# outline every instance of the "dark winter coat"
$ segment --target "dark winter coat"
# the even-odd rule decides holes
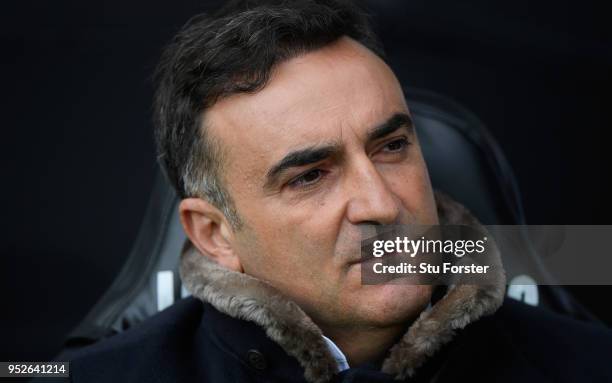
[[[612,331],[599,326],[580,322],[508,299],[504,300],[505,278],[502,272],[495,276],[494,284],[483,286],[457,284],[449,288],[445,294],[421,314],[383,360],[336,373],[338,368],[321,335],[321,331],[301,309],[263,281],[222,268],[192,248],[188,248],[181,258],[182,281],[193,296],[182,300],[136,327],[70,355],[71,381],[76,382],[391,382],[399,381],[420,382],[612,382]],[[479,225],[475,218],[460,205],[444,196],[436,195],[441,223]]]

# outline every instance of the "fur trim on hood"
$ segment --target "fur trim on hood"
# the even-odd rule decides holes
[[[233,317],[253,322],[265,329],[267,336],[277,343],[290,355],[296,358],[305,370],[305,379],[311,383],[327,382],[337,371],[337,364],[328,349],[320,329],[297,304],[282,295],[268,283],[245,274],[228,270],[209,259],[188,243],[181,257],[180,272],[184,286],[197,298],[210,304],[221,312]],[[451,285],[443,297],[420,314],[401,339],[391,349],[382,366],[382,372],[393,375],[399,380],[413,376],[418,368],[452,338],[455,332],[483,316],[493,314],[501,305],[504,298],[506,282],[498,249],[493,242],[493,257],[496,264],[492,269],[497,271],[492,285]],[[444,194],[437,192],[435,196],[441,225],[468,225],[486,231],[478,221],[467,209]]]

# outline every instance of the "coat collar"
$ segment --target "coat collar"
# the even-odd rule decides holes
[[[319,328],[296,303],[287,299],[268,283],[245,274],[231,271],[215,263],[187,243],[181,257],[180,271],[184,286],[197,298],[211,305],[219,311],[232,317],[252,322],[263,328],[267,336],[283,348],[286,353],[294,357],[304,369],[304,378],[311,383],[328,381],[337,371],[336,362],[329,351]],[[498,249],[494,246],[493,255],[496,263],[494,281],[492,285],[451,285],[444,296],[420,314],[401,339],[391,349],[382,366],[382,371],[401,379],[414,376],[415,372],[444,345],[451,341],[456,331],[485,315],[493,314],[503,302],[505,291],[505,277]],[[468,225],[485,230],[475,217],[464,207],[447,196],[437,192],[435,196],[441,225]]]

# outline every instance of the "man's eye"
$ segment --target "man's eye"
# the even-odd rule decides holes
[[[323,175],[323,171],[319,169],[313,169],[295,178],[289,182],[289,186],[294,187],[305,187],[310,186],[316,183],[321,179]]]
[[[395,140],[387,144],[383,147],[384,150],[388,152],[398,152],[403,150],[408,145],[408,141],[404,138],[400,138],[402,139]]]

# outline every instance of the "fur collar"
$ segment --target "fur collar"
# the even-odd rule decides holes
[[[320,330],[298,305],[284,297],[269,284],[253,277],[225,269],[204,256],[188,243],[182,255],[180,269],[183,284],[195,297],[210,304],[221,312],[236,318],[254,322],[265,329],[267,336],[277,343],[290,355],[296,358],[305,370],[305,378],[309,383],[327,382],[337,370],[337,366],[324,341]],[[495,258],[499,266],[494,285],[451,285],[445,295],[432,306],[422,312],[398,343],[391,348],[388,356],[383,363],[382,372],[393,375],[399,380],[413,376],[417,368],[453,338],[455,331],[484,316],[494,313],[503,302],[505,291],[505,278],[498,251],[495,247]],[[435,193],[440,224],[458,224],[482,227],[475,217],[464,207],[442,193]]]

